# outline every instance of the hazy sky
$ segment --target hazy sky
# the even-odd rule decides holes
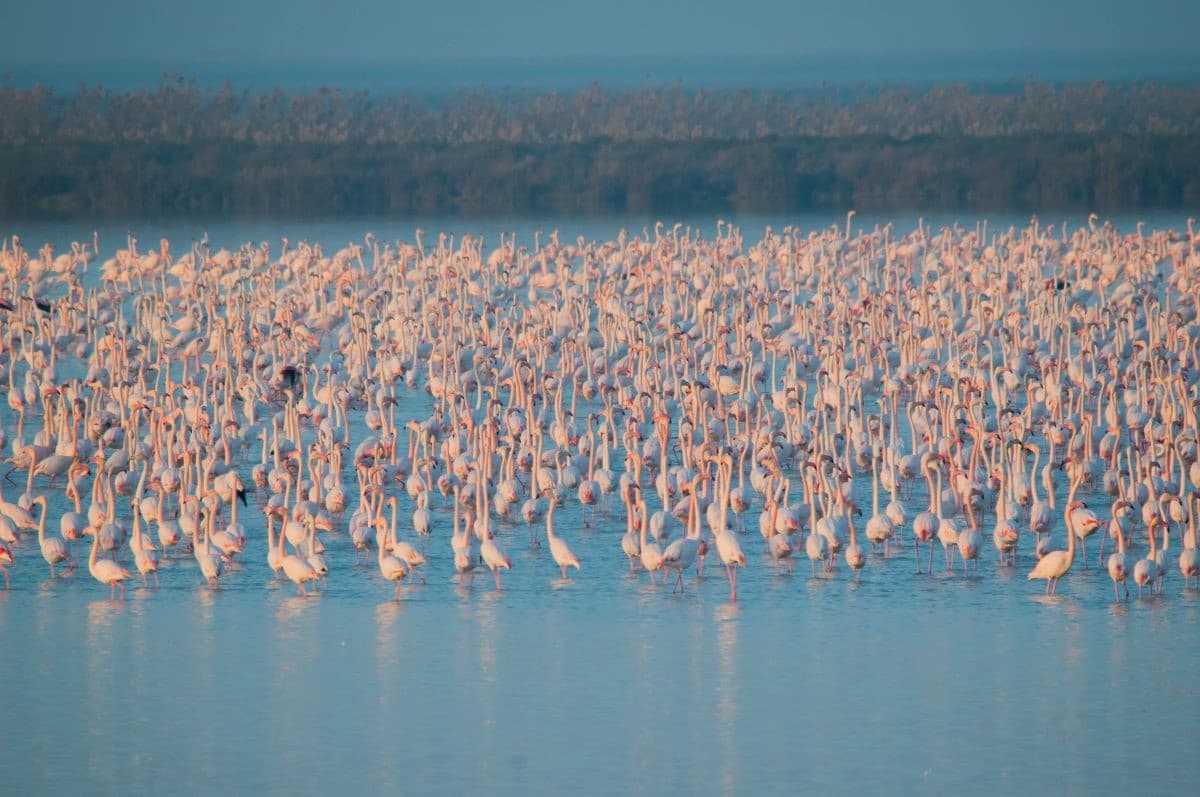
[[[960,0],[697,0],[675,3],[632,0],[441,0],[413,3],[394,0],[293,0],[269,3],[250,0],[58,0],[47,3],[8,3],[0,30],[1,64],[91,61],[99,58],[189,62],[344,61],[403,59],[524,58],[585,56],[680,57],[707,55],[776,56],[999,52],[1112,54],[1169,53],[1195,54],[1200,27],[1200,3],[1195,0],[998,0],[985,4]]]

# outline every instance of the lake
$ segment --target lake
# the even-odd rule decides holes
[[[813,578],[802,557],[793,574],[777,574],[756,531],[761,498],[746,518],[746,565],[734,604],[715,556],[681,595],[630,570],[618,543],[625,524],[611,511],[585,529],[573,498],[555,517],[583,565],[564,582],[545,548],[531,550],[523,521],[501,523],[497,530],[514,563],[499,592],[485,570],[465,587],[454,576],[447,510],[436,498],[425,584],[405,584],[397,600],[372,559],[358,562],[344,532],[327,534],[328,589],[302,598],[288,581],[275,581],[267,564],[261,495],[252,493],[242,517],[249,531],[245,556],[210,590],[189,554],[164,562],[159,589],[132,584],[122,602],[82,570],[52,581],[33,541],[19,547],[10,591],[0,591],[0,662],[3,666],[0,772],[4,793],[417,793],[744,794],[788,792],[1187,794],[1195,785],[1200,592],[1184,589],[1172,555],[1164,595],[1119,602],[1092,546],[1088,571],[1078,559],[1053,598],[1024,577],[1036,560],[1027,534],[1015,568],[998,568],[988,522],[978,576],[944,573],[939,549],[933,576],[916,576],[911,542],[888,559],[872,555],[858,583],[841,563],[832,575]],[[340,246],[372,229],[381,239],[411,238],[411,222],[337,221],[135,225],[143,250],[166,234],[178,250],[207,231],[213,249],[288,235]],[[612,237],[622,226],[651,226],[648,219],[420,223],[428,240],[442,229],[488,233],[514,230],[530,244],[533,230],[559,228],[563,237]],[[85,225],[38,224],[17,228],[26,247],[91,237]],[[767,225],[841,226],[845,217],[735,220],[751,240]],[[398,419],[428,415],[429,396],[405,393]],[[100,232],[105,251],[122,244],[129,225],[107,224]],[[67,504],[60,487],[50,492],[51,534]],[[407,529],[414,504],[400,491],[401,527]],[[910,520],[928,498],[921,486],[908,504]],[[1150,225],[1183,227],[1182,217],[1150,217]],[[238,457],[243,472],[259,455],[253,446]],[[9,501],[23,490],[24,477],[3,487]],[[0,416],[10,436],[16,421],[5,403]],[[869,478],[855,485],[869,508]],[[1104,507],[1108,500],[1097,491],[1082,496]],[[887,219],[859,216],[856,228]]]

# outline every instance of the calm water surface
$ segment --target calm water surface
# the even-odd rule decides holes
[[[1188,794],[1195,785],[1199,592],[1184,590],[1172,555],[1164,596],[1118,604],[1092,545],[1090,571],[1077,562],[1053,599],[1024,577],[1034,562],[1031,540],[1025,538],[1018,568],[998,569],[986,521],[984,559],[977,577],[944,574],[938,550],[935,577],[916,576],[912,548],[870,560],[859,584],[841,567],[829,578],[812,578],[802,558],[794,575],[775,575],[756,530],[760,499],[746,521],[748,562],[732,605],[723,573],[712,567],[681,596],[629,572],[618,542],[625,525],[611,514],[592,529],[582,529],[575,500],[555,517],[584,566],[563,583],[546,550],[530,551],[524,524],[501,524],[498,530],[515,566],[498,594],[486,572],[465,588],[452,578],[448,513],[436,503],[426,585],[405,586],[396,601],[373,561],[357,563],[344,533],[326,536],[331,576],[326,594],[299,598],[290,583],[275,583],[266,564],[260,497],[250,496],[246,559],[210,591],[188,555],[166,563],[157,591],[131,586],[126,601],[116,601],[84,571],[51,582],[34,540],[19,548],[10,592],[0,592],[1,793],[423,793],[750,794],[763,791],[940,793],[1081,793]],[[369,226],[345,222],[316,227],[312,239],[344,244]],[[265,226],[209,230],[215,247],[266,236]],[[412,504],[401,490],[401,534],[407,535]],[[622,224],[593,223],[585,234],[612,235]],[[415,417],[429,412],[422,392],[405,408]],[[59,489],[50,502],[52,522],[67,508]],[[920,488],[908,505],[910,519],[927,500]],[[5,405],[0,416],[11,431],[13,420]],[[24,488],[8,484],[9,500]]]

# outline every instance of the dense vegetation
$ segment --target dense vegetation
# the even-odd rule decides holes
[[[70,95],[0,84],[0,214],[6,217],[207,213],[312,215],[349,212],[407,215],[723,211],[791,211],[829,209],[1132,209],[1200,206],[1200,86],[1015,84],[993,87],[819,89],[805,92],[684,91],[679,86],[611,92],[594,87],[568,94],[481,90],[439,97],[379,96],[324,89],[306,94],[235,92],[231,86],[208,90],[170,75],[156,91],[120,93],[84,86]]]

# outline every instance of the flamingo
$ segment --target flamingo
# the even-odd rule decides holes
[[[489,537],[481,542],[480,553],[483,561],[493,573],[497,590],[501,589],[500,569],[511,570],[511,561],[493,537]]]
[[[10,588],[10,580],[7,567],[13,565],[15,560],[11,550],[6,543],[0,542],[0,572],[4,577],[6,591]]]
[[[555,534],[553,520],[555,508],[555,502],[550,500],[546,514],[546,534],[553,560],[560,568],[563,580],[567,581],[567,567],[573,567],[577,570],[581,569],[578,558],[573,553],[565,540]]]
[[[40,514],[37,526],[38,540],[42,555],[49,566],[50,577],[55,578],[55,564],[68,560],[68,552],[65,545],[61,539],[56,537],[47,537],[45,532],[48,501],[45,495],[39,495],[33,499],[33,503],[40,506]]]
[[[391,552],[407,565],[409,572],[421,578],[422,583],[425,583],[425,577],[417,568],[422,566],[427,562],[424,554],[406,541],[398,540],[398,502],[394,496],[389,498],[389,502],[391,510],[391,524],[389,536],[389,543]]]
[[[295,553],[288,554],[285,549],[286,541],[286,535],[281,532],[278,542],[281,568],[288,579],[297,585],[297,594],[303,596],[307,595],[304,585],[309,582],[317,580],[318,574],[310,562]],[[309,529],[313,528],[310,522]],[[209,583],[213,581],[212,576]]]
[[[650,542],[647,538],[647,531],[649,524],[647,507],[645,501],[638,500],[636,506],[640,516],[640,557],[643,568],[647,573],[651,582],[654,583],[655,579],[654,574],[663,567],[663,553],[657,542]],[[667,576],[664,571],[664,583]]]
[[[661,566],[664,571],[675,571],[677,575],[676,585],[681,593],[684,591],[683,572],[691,567],[695,562],[701,546],[700,527],[700,514],[697,494],[700,483],[706,476],[699,474],[692,480],[692,488],[689,497],[690,506],[687,536],[673,541],[662,551]]]
[[[1151,519],[1148,531],[1150,549],[1147,557],[1137,561],[1133,569],[1133,578],[1139,589],[1139,598],[1143,597],[1143,588],[1149,585],[1153,596],[1159,575],[1159,564],[1157,554],[1155,531],[1160,526],[1165,527],[1166,523],[1160,517],[1156,516]]]
[[[629,562],[629,567],[631,571],[635,569],[635,563],[640,561],[641,551],[641,539],[634,529],[633,516],[634,510],[631,502],[622,498],[626,508],[626,531],[621,540],[622,549]]]
[[[872,516],[867,522],[865,531],[871,547],[872,551],[877,551],[881,546],[885,560],[888,556],[890,540],[896,535],[896,527],[894,521],[885,513],[880,513],[878,458],[872,457],[872,503],[873,509]]]
[[[129,539],[131,549],[134,556],[134,565],[143,578],[143,584],[148,587],[148,574],[154,574],[156,588],[159,584],[158,571],[159,559],[158,552],[152,548],[147,547],[140,530],[140,512],[135,509],[133,513],[133,525]],[[136,493],[135,504],[141,499],[147,473],[147,467],[143,466]]]
[[[110,559],[97,559],[97,553],[99,546],[99,537],[98,530],[93,527],[90,527],[84,532],[93,536],[93,541],[89,557],[89,571],[94,578],[101,583],[110,586],[110,599],[115,599],[117,589],[120,588],[122,600],[125,595],[124,581],[130,578],[130,572]]]
[[[779,533],[776,524],[779,512],[778,504],[772,499],[770,505],[769,529],[767,540],[768,553],[775,562],[777,575],[780,571],[781,563],[786,561],[788,573],[793,572],[792,548],[787,536]]]
[[[454,556],[454,565],[461,585],[469,574],[473,582],[474,577],[475,561],[471,551],[470,533],[465,523],[460,537],[459,530],[459,519],[460,499],[459,488],[456,484],[452,489],[454,504],[454,511],[451,543]]]
[[[377,547],[378,563],[381,574],[385,580],[392,581],[396,584],[394,598],[399,599],[401,584],[407,573],[408,569],[404,562],[389,552],[389,530],[387,524],[380,517],[377,522],[380,541]]]
[[[1185,577],[1185,589],[1191,588],[1193,578],[1197,579],[1197,585],[1200,586],[1200,550],[1197,546],[1196,505],[1196,499],[1189,499],[1188,514],[1189,527],[1182,540],[1182,550],[1178,562],[1181,574]]]
[[[1120,600],[1120,596],[1118,592],[1118,585],[1123,586],[1125,591],[1125,599],[1129,598],[1129,591],[1127,581],[1129,573],[1124,535],[1118,531],[1117,538],[1117,544],[1118,550],[1110,555],[1107,561],[1107,571],[1113,583],[1115,599]]]
[[[827,555],[827,544],[825,538],[817,532],[817,516],[816,505],[806,484],[806,495],[809,496],[810,508],[809,518],[810,522],[810,531],[805,541],[805,549],[806,555],[810,562],[812,573],[812,577],[816,578],[816,565],[818,561],[822,562],[822,567],[826,569]]]
[[[853,517],[849,517],[849,522],[850,540],[843,552],[844,559],[847,565],[854,573],[854,577],[857,582],[861,579],[861,574],[866,562],[866,558],[865,554],[859,546],[857,540],[857,534]]]
[[[223,569],[222,558],[212,552],[210,538],[215,521],[215,511],[208,511],[203,547],[199,543],[200,524],[198,520],[192,527],[193,555],[197,562],[202,574],[209,586],[214,588],[218,585]]]
[[[1053,551],[1045,555],[1037,564],[1027,577],[1028,580],[1044,579],[1046,583],[1045,594],[1049,595],[1056,594],[1058,582],[1070,569],[1074,560],[1076,535],[1068,529],[1068,548],[1066,552],[1060,551]],[[1075,493],[1079,485],[1079,480],[1074,480],[1071,485],[1066,511],[1070,513]]]

